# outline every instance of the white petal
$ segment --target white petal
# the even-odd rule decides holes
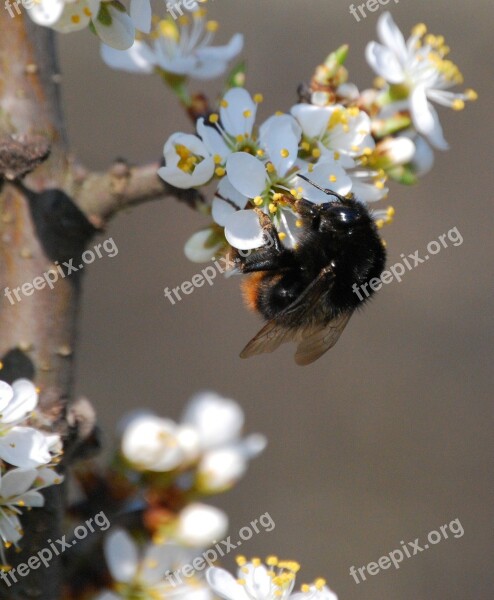
[[[35,387],[32,382],[26,379],[18,379],[12,383],[12,389],[14,393],[14,397],[8,405],[3,411],[1,416],[0,421],[4,423],[12,423],[21,420],[34,410],[38,402],[38,395]]]
[[[352,185],[352,181],[341,166],[335,161],[324,160],[316,164],[312,172],[306,172],[305,175],[313,182],[326,189],[336,192],[341,195],[345,195],[350,192]],[[302,193],[303,197],[317,204],[334,201],[335,198],[321,191],[303,179],[296,178],[295,188],[302,187]]]
[[[215,197],[212,203],[212,217],[215,222],[219,225],[224,226],[228,217],[237,210],[237,209],[227,202],[219,198]]]
[[[197,55],[203,60],[208,60],[212,59],[227,62],[236,57],[243,50],[244,39],[242,34],[238,33],[233,35],[227,45],[212,47],[206,47],[198,50]]]
[[[414,156],[412,162],[416,175],[420,177],[430,171],[434,163],[434,153],[425,140],[420,136],[416,136],[414,140],[416,151]]]
[[[364,182],[356,177],[352,177],[352,192],[355,196],[355,199],[363,203],[369,203],[376,202],[386,197],[389,188],[384,188],[380,189],[373,184]]]
[[[152,12],[150,2],[150,0],[131,0],[130,5],[130,16],[136,28],[137,29],[145,33],[150,33],[151,29],[151,20]]]
[[[21,427],[17,426],[12,429],[6,434],[0,438],[0,458],[14,466],[25,468],[30,468],[46,464],[51,460],[48,443],[44,434],[39,431],[29,427]]]
[[[0,513],[0,535],[2,542],[9,541],[15,544],[22,538],[23,532],[21,524],[17,516],[12,514],[9,514],[8,518]]]
[[[437,113],[432,105],[428,101],[426,95],[424,86],[420,85],[415,88],[412,93],[410,99],[410,109],[412,116],[413,122],[418,132],[424,134],[434,147],[443,150],[450,148],[443,136],[442,128]]]
[[[36,469],[14,469],[7,471],[1,480],[0,495],[5,498],[11,498],[19,496],[27,492],[32,485],[37,475]]]
[[[207,569],[206,575],[206,579],[209,585],[217,595],[226,600],[248,600],[248,597],[242,585],[237,582],[232,575],[225,570],[215,567]]]
[[[385,12],[380,17],[377,24],[377,29],[378,35],[382,43],[388,47],[398,58],[402,65],[405,65],[408,55],[407,47],[402,33],[395,23],[390,12]]]
[[[110,14],[112,21],[110,25],[104,25],[96,18],[92,20],[96,33],[102,42],[109,46],[119,50],[124,50],[128,49],[133,45],[135,36],[135,29],[132,21],[128,14],[119,10],[105,2],[107,10]]]
[[[240,250],[249,250],[261,247],[264,243],[264,237],[262,229],[259,223],[259,219],[255,212],[251,210],[241,210],[231,215],[225,224],[225,236],[228,242],[231,246]]]
[[[167,543],[157,544],[151,543],[147,548],[143,559],[141,562],[141,566],[139,574],[140,579],[148,586],[152,586],[157,584],[164,577],[167,570],[172,569],[174,563],[180,550],[175,544]]]
[[[246,206],[248,199],[245,195],[241,194],[230,182],[227,177],[223,177],[220,182],[218,188],[217,193],[226,199],[235,204],[239,209],[243,209]]]
[[[31,7],[27,9],[29,15],[32,20],[39,25],[49,27],[58,21],[64,9],[65,3],[63,0],[42,0],[37,3],[33,3]]]
[[[107,591],[97,595],[94,599],[95,600],[122,600],[122,596],[120,594],[116,594],[112,592]]]
[[[291,108],[291,113],[297,120],[301,127],[304,134],[305,135],[310,138],[318,138],[325,132],[330,117],[333,111],[332,108],[316,106],[308,104],[297,104]]]
[[[244,439],[241,443],[242,449],[247,457],[251,459],[257,456],[264,451],[267,445],[267,439],[264,435],[260,434],[251,434]]]
[[[398,60],[391,50],[375,42],[371,42],[367,45],[365,54],[368,62],[372,69],[380,76],[390,83],[398,84],[405,82],[405,74]]]
[[[198,432],[202,448],[206,449],[225,444],[239,437],[244,423],[244,417],[242,409],[235,401],[221,396],[213,392],[204,392],[193,397],[188,404],[180,422],[193,426]]]
[[[269,157],[279,175],[284,176],[296,161],[298,152],[298,146],[301,135],[301,128],[291,115],[281,115],[272,120],[268,128],[260,131],[260,142],[265,148]]]
[[[232,487],[245,473],[247,469],[247,458],[242,450],[233,446],[228,447],[210,450],[204,454],[197,468],[197,475],[201,490],[210,493],[218,493]]]
[[[228,157],[226,165],[228,180],[240,193],[249,198],[254,198],[262,193],[267,182],[267,177],[265,167],[263,163],[252,155],[245,152],[235,152]]]
[[[262,564],[256,567],[251,563],[247,563],[242,570],[242,574],[245,581],[245,585],[248,595],[252,598],[256,598],[260,600],[271,597],[273,584],[271,578],[268,574],[266,567]]]
[[[223,511],[215,507],[200,503],[191,503],[179,513],[176,534],[177,538],[181,544],[199,547],[204,546],[208,546],[217,540],[223,538],[227,531],[228,527],[228,518]]]
[[[235,137],[239,135],[251,134],[256,115],[257,105],[252,99],[249,93],[243,88],[236,87],[229,90],[223,98],[227,105],[225,106],[220,106],[220,114],[221,122],[226,132]]]
[[[11,401],[14,395],[14,392],[11,386],[6,382],[0,380],[0,421],[2,421],[2,413],[4,409]]]
[[[44,496],[40,492],[33,490],[26,492],[18,499],[23,502],[22,503],[23,506],[32,507],[40,507],[44,506],[45,502]]]
[[[205,124],[203,118],[199,118],[196,126],[198,135],[200,136],[211,155],[219,155],[224,163],[227,157],[231,152],[220,133],[213,127]]]
[[[206,80],[216,78],[224,74],[227,68],[227,63],[219,60],[210,59],[208,60],[199,60],[186,72],[191,77],[200,80]]]
[[[63,33],[68,33],[78,31],[87,27],[90,22],[90,17],[82,11],[85,6],[84,6],[82,2],[70,2],[64,4],[63,12],[62,13],[57,21],[51,25],[54,30]]]
[[[153,52],[146,43],[136,40],[129,50],[117,50],[101,43],[100,53],[102,58],[106,65],[114,69],[121,70],[134,73],[149,74],[153,72],[156,59]]]
[[[211,245],[210,242],[213,231],[210,227],[196,232],[188,239],[184,247],[185,256],[191,261],[197,263],[207,262],[214,257],[224,244],[221,242]]]
[[[138,565],[138,553],[136,545],[130,535],[124,530],[120,528],[115,528],[111,533],[106,536],[104,543],[104,551],[109,570],[114,580],[123,583],[128,583],[136,576]]]

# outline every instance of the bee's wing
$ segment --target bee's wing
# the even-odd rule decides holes
[[[300,341],[307,337],[306,331],[296,324],[301,322],[306,313],[311,313],[320,300],[321,293],[327,290],[332,283],[333,276],[332,268],[329,266],[324,268],[305,290],[287,307],[278,315],[267,323],[246,346],[239,356],[245,358],[259,354],[273,352],[283,343],[290,341]],[[313,327],[309,333],[316,333]],[[294,327],[290,327],[289,323],[294,323]]]
[[[282,343],[295,340],[299,336],[299,331],[295,329],[290,329],[278,322],[278,319],[271,319],[245,347],[240,354],[240,358],[246,358],[263,353],[270,353],[277,349]]]
[[[341,314],[322,327],[311,331],[304,331],[302,334],[302,339],[298,345],[295,357],[295,361],[298,365],[305,366],[315,361],[323,354],[335,345],[348,322],[353,312],[352,310]]]

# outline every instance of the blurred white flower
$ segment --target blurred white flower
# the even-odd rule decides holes
[[[122,454],[137,470],[164,471],[170,471],[181,465],[184,459],[184,453],[179,443],[177,426],[172,420],[163,419],[151,414],[143,414],[131,419],[125,428],[122,437],[121,446]]]
[[[170,597],[187,600],[210,600],[212,596],[206,585],[196,578],[183,582],[167,582],[166,573],[177,570],[193,556],[174,544],[156,544],[150,543],[141,551],[128,533],[120,528],[115,528],[105,537],[104,551],[109,570],[115,583],[114,591],[107,591],[97,596],[97,600],[117,600],[133,598],[149,598],[164,599]]]
[[[444,58],[450,50],[444,44],[444,38],[440,36],[426,35],[426,25],[420,24],[413,29],[411,37],[405,42],[404,36],[394,22],[390,13],[386,12],[379,18],[377,29],[379,37],[382,43],[370,42],[365,50],[367,60],[376,73],[392,86],[389,93],[392,104],[386,106],[386,111],[409,109],[414,126],[418,132],[424,135],[433,146],[443,150],[448,148],[437,113],[430,101],[459,110],[463,108],[465,100],[474,100],[477,94],[472,90],[467,90],[463,93],[456,93],[446,90],[464,81],[457,65]]]
[[[317,579],[312,585],[303,585],[300,592],[292,593],[295,583],[296,574],[299,569],[299,564],[293,561],[281,561],[271,555],[266,560],[265,564],[256,558],[248,562],[244,557],[237,557],[238,570],[237,579],[225,570],[215,567],[210,568],[206,573],[206,579],[214,593],[225,600],[337,600],[337,596],[326,586],[325,580]]]
[[[145,42],[136,40],[131,48],[122,53],[102,44],[101,53],[103,61],[112,68],[137,73],[148,74],[159,68],[167,73],[191,77],[202,80],[215,78],[224,74],[230,61],[243,50],[243,35],[235,34],[226,46],[211,46],[218,23],[214,21],[205,21],[205,10],[200,9],[193,13],[191,17],[185,16],[181,17],[178,25],[171,19],[160,20],[152,36],[153,42],[152,48]],[[139,12],[138,27],[142,27],[144,20],[143,5],[134,11]],[[139,2],[144,3],[149,0],[132,0],[131,11],[132,16],[134,3]]]
[[[228,528],[228,517],[223,511],[215,507],[200,503],[192,503],[185,508],[179,513],[176,525],[175,535],[178,542],[186,546],[199,547],[205,547],[209,546],[226,535]]]
[[[121,449],[123,455],[136,470],[169,471],[179,468],[186,468],[197,462],[205,467],[198,467],[198,479],[205,485],[210,478],[212,484],[219,476],[215,471],[207,468],[209,452],[223,450],[237,456],[242,468],[228,469],[220,476],[234,484],[234,472],[240,477],[246,470],[248,461],[264,449],[266,442],[264,436],[257,434],[241,438],[244,419],[243,411],[237,403],[212,392],[204,392],[193,397],[187,406],[179,424],[171,420],[161,418],[149,413],[138,413],[127,420],[122,434]],[[222,460],[215,460],[216,469],[221,467]]]
[[[131,17],[126,13],[123,5],[117,0],[106,1],[98,0],[38,0],[27,11],[32,20],[39,25],[45,26],[63,33],[68,33],[82,29],[91,24],[101,41],[115,49],[124,50],[131,47],[135,36],[135,29]],[[138,2],[143,3],[149,0],[132,0],[133,4]],[[142,8],[138,12],[134,6],[134,12],[141,14]]]

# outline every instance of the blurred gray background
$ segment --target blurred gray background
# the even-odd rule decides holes
[[[239,528],[268,510],[276,524],[274,531],[256,536],[241,549],[248,555],[273,553],[302,562],[301,583],[322,575],[344,600],[491,598],[493,542],[492,345],[492,91],[492,1],[405,0],[387,5],[406,34],[415,23],[425,21],[432,32],[445,35],[454,59],[465,75],[465,85],[479,91],[479,100],[460,113],[439,109],[451,151],[437,154],[435,169],[413,189],[391,184],[390,201],[398,210],[394,225],[385,229],[390,264],[417,249],[423,254],[429,241],[457,226],[465,243],[447,249],[380,292],[364,312],[355,316],[335,348],[312,366],[300,369],[293,364],[293,347],[287,345],[274,354],[242,362],[237,353],[261,325],[259,318],[243,309],[238,280],[217,280],[213,287],[202,287],[173,307],[163,294],[164,286],[175,287],[203,268],[187,261],[181,248],[191,233],[208,221],[172,200],[145,205],[118,216],[104,235],[114,237],[119,256],[96,261],[87,269],[78,354],[78,391],[90,397],[97,407],[110,444],[115,424],[129,408],[150,407],[162,415],[177,418],[189,397],[200,389],[213,389],[240,402],[246,413],[247,430],[266,433],[270,445],[235,490],[214,501],[230,513],[232,540]],[[309,78],[315,65],[341,43],[350,42],[350,78],[363,89],[374,79],[362,56],[367,42],[375,37],[376,20],[384,8],[358,23],[349,12],[349,2],[330,0],[216,0],[210,3],[210,15],[222,24],[216,41],[223,43],[237,30],[245,33],[249,91],[265,93],[259,120],[296,102],[296,84]],[[88,31],[61,38],[64,91],[70,138],[77,156],[89,167],[103,169],[118,155],[135,163],[159,159],[164,141],[173,131],[193,129],[157,78],[133,76],[107,69],[100,60],[96,41]],[[465,530],[463,538],[447,540],[358,586],[349,575],[349,566],[361,567],[400,546],[400,540],[412,541],[458,517]],[[213,98],[221,88],[221,79],[205,86]]]

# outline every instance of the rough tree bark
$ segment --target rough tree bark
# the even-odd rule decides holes
[[[81,263],[80,257],[93,235],[121,208],[172,194],[192,204],[202,201],[196,193],[178,193],[164,184],[156,175],[157,164],[132,168],[118,162],[106,173],[88,173],[70,158],[64,127],[59,90],[61,79],[57,64],[53,31],[35,25],[24,15],[11,18],[6,10],[0,10],[0,357],[3,364],[0,378],[9,381],[24,376],[34,379],[40,391],[40,407],[49,424],[74,445],[76,436],[69,426],[67,417],[72,387],[77,315],[81,281],[77,274],[58,279],[53,288],[35,289],[27,287],[29,296],[22,291],[22,285],[32,283],[46,272],[72,259],[75,266]],[[61,485],[47,490],[45,507],[25,513],[22,518],[25,531],[20,554],[9,550],[8,556],[14,567],[60,536],[64,505]],[[41,567],[8,588],[0,580],[0,598],[57,600],[60,596],[61,575],[59,562],[55,559],[48,569]],[[20,287],[18,301],[12,291]],[[72,456],[68,447],[65,456]]]

